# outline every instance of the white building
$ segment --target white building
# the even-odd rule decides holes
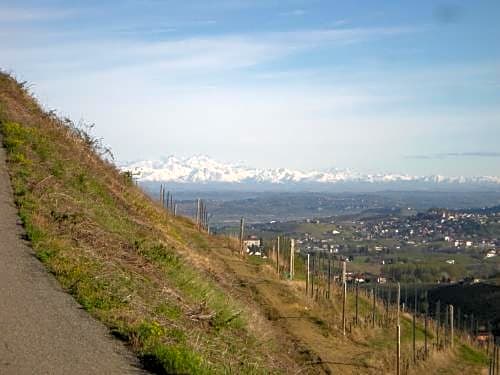
[[[249,250],[253,247],[260,247],[261,245],[261,240],[258,238],[254,236],[251,236],[244,240],[244,244],[247,249]]]
[[[496,254],[496,250],[492,249],[493,250],[490,250],[486,253],[485,258],[485,259],[494,257],[498,254]]]

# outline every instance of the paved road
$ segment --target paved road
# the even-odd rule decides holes
[[[144,373],[139,368],[135,359],[120,342],[109,336],[105,327],[82,310],[72,297],[63,291],[54,278],[45,270],[43,265],[34,257],[32,249],[21,239],[22,229],[17,223],[18,219],[6,170],[4,149],[0,146],[0,375],[17,374],[133,374]]]

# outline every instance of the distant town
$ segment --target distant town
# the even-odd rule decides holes
[[[325,218],[314,218],[297,221],[285,222],[274,221],[267,223],[250,225],[248,229],[250,235],[247,239],[248,253],[266,257],[266,243],[279,235],[288,236],[296,240],[296,251],[303,255],[309,253],[328,253],[336,259],[348,261],[351,278],[363,282],[369,280],[380,282],[393,281],[446,282],[469,280],[475,281],[496,276],[500,266],[500,207],[490,209],[464,210],[430,209],[424,212],[416,212],[411,209],[388,210],[384,211],[371,210],[360,214]],[[425,265],[426,271],[421,273],[418,268]],[[398,272],[406,269],[410,272]]]

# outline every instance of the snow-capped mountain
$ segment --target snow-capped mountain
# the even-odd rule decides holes
[[[141,182],[166,182],[184,184],[209,184],[213,183],[224,184],[263,184],[282,185],[289,184],[298,185],[302,184],[309,185],[313,184],[330,185],[346,183],[382,184],[420,184],[489,185],[500,186],[500,177],[496,176],[464,177],[447,177],[438,175],[428,176],[414,176],[402,174],[364,174],[349,170],[332,169],[325,171],[302,171],[283,168],[269,169],[252,168],[239,164],[222,163],[205,156],[195,156],[187,158],[178,158],[173,155],[159,160],[146,160],[121,164],[119,169],[133,172]]]

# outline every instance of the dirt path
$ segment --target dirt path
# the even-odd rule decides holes
[[[121,343],[109,336],[105,327],[93,319],[79,307],[72,297],[63,291],[57,282],[34,256],[32,249],[21,239],[22,229],[18,224],[18,219],[6,170],[4,149],[0,146],[0,374],[142,374],[134,357],[127,351]]]
[[[355,374],[381,374],[381,369],[366,365],[367,349],[355,344],[351,340],[341,337],[340,332],[334,333],[328,326],[331,322],[320,320],[319,316],[324,314],[313,310],[312,305],[294,291],[292,284],[278,280],[266,270],[229,256],[222,258],[228,269],[237,274],[241,281],[247,283],[247,288],[253,289],[254,299],[260,304],[270,310],[271,319],[274,323],[288,339],[292,339],[295,343],[297,350],[303,353],[304,367],[301,374],[312,373],[341,373],[346,375]]]

